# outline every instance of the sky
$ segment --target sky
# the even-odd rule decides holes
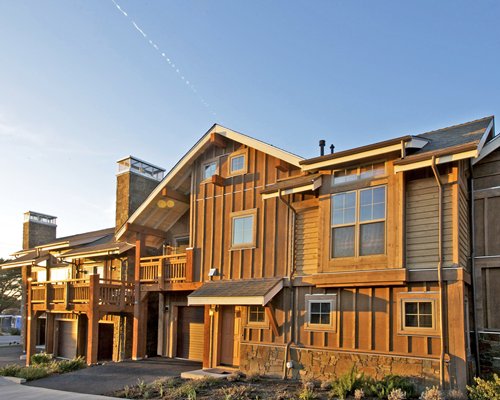
[[[460,1],[254,0],[250,1],[218,0],[135,1],[127,0],[0,0],[0,258],[21,249],[23,212],[31,210],[58,216],[58,237],[113,226],[117,160],[131,154],[168,170],[215,122],[305,157],[317,156],[319,138],[341,150],[399,136],[423,132],[500,113],[500,36],[498,29],[500,2],[494,0]]]

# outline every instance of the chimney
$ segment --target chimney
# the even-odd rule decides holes
[[[52,242],[56,239],[56,227],[57,229],[56,221],[57,217],[31,211],[24,213],[23,234],[23,250],[29,249],[41,245]]]
[[[319,142],[320,152],[320,156],[324,156],[324,152],[325,144],[326,144],[325,140],[320,140]]]
[[[116,230],[120,229],[137,208],[141,205],[148,196],[163,178],[165,170],[161,168],[132,156],[117,160],[118,167],[116,193]]]
[[[330,147],[331,154],[334,154],[335,147],[332,143]]]

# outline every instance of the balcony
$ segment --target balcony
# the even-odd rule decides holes
[[[63,311],[88,311],[89,308],[96,309],[105,312],[132,312],[134,303],[134,284],[130,282],[104,279],[100,279],[98,275],[91,275],[90,278],[59,281],[41,282],[31,282],[29,292],[29,302],[34,310]]]
[[[175,290],[175,288],[181,289],[185,287],[193,282],[193,264],[192,249],[187,249],[185,253],[173,254],[150,257],[142,257],[140,260],[140,281],[141,285],[148,285],[154,290]]]

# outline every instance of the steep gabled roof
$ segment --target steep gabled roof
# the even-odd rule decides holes
[[[214,124],[178,162],[174,166],[166,175],[164,178],[141,205],[129,218],[126,222],[118,231],[116,236],[119,240],[126,231],[127,224],[137,223],[139,216],[145,211],[147,207],[159,200],[162,191],[174,177],[181,173],[186,169],[191,166],[196,159],[211,143],[211,135],[216,134],[220,136],[256,149],[286,162],[299,168],[303,158],[279,148],[259,140],[235,131],[218,124]],[[179,218],[188,208],[177,210]]]

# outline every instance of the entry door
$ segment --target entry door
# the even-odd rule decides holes
[[[58,356],[61,357],[71,359],[76,357],[77,339],[77,325],[76,321],[58,321]]]
[[[204,339],[204,308],[195,306],[178,306],[178,313],[177,346],[177,357],[198,361],[203,361]]]
[[[220,342],[219,347],[220,351],[219,362],[221,365],[234,366],[239,366],[239,325],[240,325],[238,316],[236,314],[235,306],[222,306],[220,316],[221,320],[220,325]]]
[[[113,350],[114,328],[114,324],[110,323],[98,323],[98,361],[107,361],[112,360],[113,356]]]

